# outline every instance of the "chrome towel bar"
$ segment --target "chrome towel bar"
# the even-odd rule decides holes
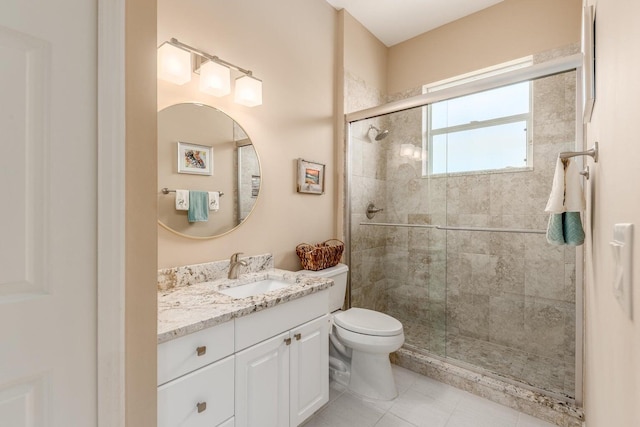
[[[419,228],[435,229],[449,231],[464,231],[487,232],[519,233],[532,234],[546,234],[546,230],[524,229],[498,228],[472,227],[443,226],[439,225],[423,224],[414,224],[392,223],[367,223],[361,222],[360,225],[370,226],[368,225],[377,226],[396,227]]]
[[[162,188],[161,191],[164,194],[175,193],[176,190],[171,190],[166,187],[164,188]],[[219,192],[219,196],[221,197],[225,194],[223,192]]]

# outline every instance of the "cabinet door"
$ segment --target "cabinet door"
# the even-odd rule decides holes
[[[291,426],[298,426],[318,409],[328,402],[329,384],[328,338],[329,322],[329,316],[326,315],[307,323],[291,331],[292,341],[290,359],[290,389],[291,397],[290,416]]]
[[[236,354],[235,425],[239,427],[289,427],[289,355],[291,341],[289,337],[289,331],[248,348]]]

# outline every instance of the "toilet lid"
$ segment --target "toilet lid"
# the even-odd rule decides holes
[[[352,308],[343,312],[337,313],[334,317],[335,324],[343,328],[356,333],[379,336],[392,336],[401,334],[403,328],[401,322],[390,316],[379,312],[361,308]]]

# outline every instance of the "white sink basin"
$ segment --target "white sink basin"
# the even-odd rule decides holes
[[[229,288],[217,290],[221,293],[238,299],[263,294],[272,291],[290,286],[292,284],[283,281],[272,279],[267,279],[259,281],[245,284]]]

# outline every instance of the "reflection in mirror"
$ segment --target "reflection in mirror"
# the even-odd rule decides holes
[[[211,238],[227,233],[243,222],[250,214],[255,204],[260,190],[261,174],[259,159],[251,141],[240,125],[224,113],[212,107],[200,104],[185,103],[170,106],[158,112],[158,221],[160,225],[180,235],[193,238]],[[223,193],[219,200],[219,210],[209,210],[207,221],[188,222],[188,210],[176,210],[176,192],[163,194],[162,188]],[[189,146],[203,146],[202,160],[211,171],[212,175],[204,175],[195,170],[193,166],[180,168],[178,173],[179,155],[184,162],[185,153],[178,150],[178,143]],[[211,147],[210,153],[207,147]]]

